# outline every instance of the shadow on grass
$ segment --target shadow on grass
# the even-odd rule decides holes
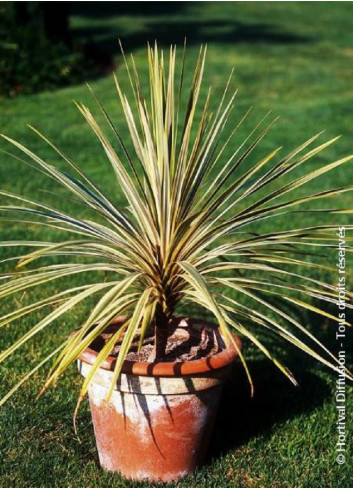
[[[174,13],[181,13],[184,9],[184,2],[172,1],[174,2],[143,2],[139,1],[131,2],[124,1],[120,2],[102,1],[84,2],[74,1],[70,3],[70,10],[71,14],[83,16],[95,19],[104,17],[122,15],[142,15],[148,17],[156,17],[166,15],[170,15]]]
[[[313,41],[313,38],[282,31],[280,27],[275,24],[239,21],[237,13],[242,11],[234,8],[232,17],[226,20],[209,19],[201,16],[204,5],[193,4],[191,12],[185,11],[185,6],[183,2],[167,2],[163,3],[145,2],[90,2],[71,2],[71,14],[88,19],[87,25],[73,29],[72,32],[75,37],[84,38],[89,44],[93,45],[100,51],[113,55],[118,53],[117,40],[121,38],[125,50],[129,51],[143,46],[148,42],[153,43],[156,39],[160,45],[168,46],[174,43],[180,45],[186,37],[188,45],[214,42],[234,44],[242,42],[259,44],[264,43],[291,44]],[[128,34],[123,34],[126,23],[130,26],[133,22],[134,17],[143,18],[143,24],[138,23],[138,30],[133,30]],[[99,26],[99,19],[113,17],[117,18],[116,25],[104,26]],[[90,25],[90,19],[98,19],[98,23]]]
[[[269,361],[263,360],[250,363],[249,367],[252,374],[255,387],[254,398],[250,398],[249,385],[240,364],[236,364],[231,375],[224,388],[211,442],[209,455],[206,464],[210,464],[213,459],[241,446],[257,435],[270,436],[275,425],[304,413],[309,412],[321,405],[330,394],[330,390],[326,382],[319,377],[300,368],[295,374],[300,386],[296,387]]]
[[[211,459],[219,456],[244,444],[257,435],[270,436],[275,425],[302,414],[307,413],[322,405],[326,399],[332,395],[329,383],[313,373],[313,367],[321,368],[332,375],[332,384],[334,384],[337,375],[329,368],[318,366],[318,362],[292,345],[286,343],[284,364],[288,366],[300,385],[296,387],[268,360],[250,362],[249,366],[255,386],[255,395],[251,399],[249,385],[239,362],[233,367],[233,373],[225,385],[215,425],[210,454],[206,463],[210,463]],[[284,308],[282,303],[282,308],[319,339],[322,344],[336,356],[342,348],[336,338],[337,324],[332,320],[310,311],[301,309],[294,305],[286,304]],[[346,353],[346,365],[351,367],[353,360],[353,354],[347,347],[351,343],[352,329],[346,326],[346,337],[344,342]],[[323,308],[337,318],[338,310],[337,305],[323,304],[318,301],[312,305]],[[300,338],[320,354],[320,347],[302,334]],[[346,310],[346,320],[353,323],[352,311]],[[282,357],[284,343],[280,341]]]

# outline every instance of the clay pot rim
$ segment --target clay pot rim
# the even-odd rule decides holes
[[[229,366],[238,356],[238,352],[235,346],[231,342],[220,352],[207,358],[177,362],[144,362],[125,360],[122,367],[122,373],[143,376],[155,376],[172,377],[188,375],[200,374],[220,369]],[[98,354],[93,348],[86,348],[84,352],[79,356],[79,360],[92,365],[96,359]],[[103,370],[113,371],[116,363],[116,357],[108,356],[100,366]],[[184,319],[188,321],[200,324],[219,330],[217,326],[212,323],[202,320],[188,318],[178,317],[178,321]],[[242,343],[239,337],[234,334],[233,337],[240,350]],[[118,317],[110,324],[115,324],[121,322],[122,318]]]

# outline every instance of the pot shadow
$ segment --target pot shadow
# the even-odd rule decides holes
[[[205,464],[209,465],[213,459],[218,457],[245,444],[252,438],[259,435],[270,437],[274,426],[280,423],[304,413],[309,412],[324,403],[325,399],[331,395],[329,385],[321,378],[301,368],[296,368],[295,376],[300,386],[296,387],[269,361],[264,361],[249,362],[249,368],[251,372],[255,388],[254,397],[250,396],[249,384],[242,371],[242,367],[238,362],[233,368],[232,374],[226,382],[222,394],[219,409],[216,417],[213,434],[211,438],[210,449]]]
[[[249,385],[239,360],[233,367],[232,374],[225,383],[211,441],[209,454],[206,464],[210,463],[212,458],[216,458],[247,443],[250,439],[259,435],[270,438],[274,425],[311,411],[320,406],[332,395],[331,386],[336,380],[336,374],[330,369],[319,366],[316,360],[289,343],[276,341],[276,337],[268,338],[266,344],[272,352],[277,353],[292,372],[299,385],[297,388],[267,359],[249,362],[249,369],[253,379],[255,391],[253,399],[250,395]],[[338,323],[329,318],[303,308],[271,298],[265,297],[273,306],[279,307],[303,326],[337,357],[340,350],[345,350],[347,367],[351,367],[353,360],[353,350],[347,346],[352,344],[353,330],[347,326],[345,330],[345,336],[342,342],[337,340]],[[337,318],[339,311],[337,304],[323,303],[317,300],[311,300],[312,305],[322,309]],[[319,353],[323,352],[318,345],[305,335],[292,328],[293,333]],[[316,368],[331,374],[331,378],[326,381],[314,373]],[[347,321],[353,325],[353,311],[347,308],[345,312]],[[283,358],[283,345],[287,346]]]

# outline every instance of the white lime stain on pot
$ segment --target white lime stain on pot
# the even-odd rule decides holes
[[[196,394],[164,395],[148,395],[133,393],[129,393],[114,391],[109,402],[116,412],[129,420],[131,429],[138,431],[139,439],[146,444],[150,442],[153,437],[153,420],[159,418],[163,415],[169,416],[169,409],[184,405],[183,414],[188,410],[189,419],[193,419],[195,427],[200,430],[205,423],[208,414],[208,410],[200,401]],[[98,384],[92,383],[89,388],[89,393],[90,401],[98,408],[107,403],[106,399],[108,391],[108,389]],[[178,440],[178,433],[170,434]]]

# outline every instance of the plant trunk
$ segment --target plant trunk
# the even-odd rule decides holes
[[[162,305],[158,305],[156,309],[155,321],[155,325],[154,346],[153,351],[149,358],[149,361],[155,361],[160,360],[162,361],[165,357],[167,344],[169,333],[168,323],[169,321],[169,316],[163,309]]]

